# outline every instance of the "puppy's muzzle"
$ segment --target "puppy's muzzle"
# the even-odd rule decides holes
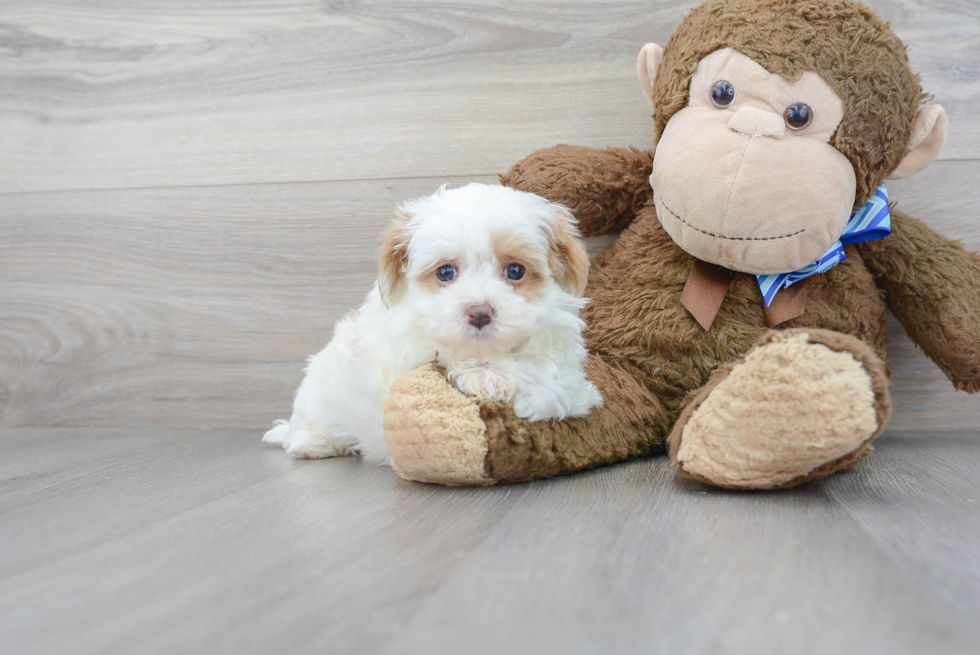
[[[493,312],[493,310],[488,304],[480,304],[476,305],[470,305],[467,309],[468,322],[479,330],[490,323]]]

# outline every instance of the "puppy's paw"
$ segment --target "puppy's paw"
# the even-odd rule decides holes
[[[592,383],[587,381],[575,392],[575,399],[569,408],[567,417],[578,417],[587,415],[592,409],[603,406],[604,402],[603,398],[597,387]]]
[[[514,415],[532,422],[553,419],[563,419],[568,415],[567,400],[553,390],[539,385],[529,385],[517,392],[513,399]]]
[[[307,431],[296,431],[291,434],[288,442],[284,443],[283,446],[288,454],[298,459],[318,459],[348,455],[350,451],[346,444],[333,439],[320,436]]]
[[[492,360],[470,360],[454,366],[447,371],[448,378],[464,393],[475,397],[479,400],[509,402],[514,396],[517,390],[518,383],[517,376],[497,365]]]
[[[290,429],[289,421],[285,420],[277,420],[274,427],[265,433],[262,438],[262,442],[285,446],[284,444],[288,444]]]

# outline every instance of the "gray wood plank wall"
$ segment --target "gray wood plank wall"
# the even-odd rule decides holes
[[[305,357],[326,343],[332,322],[360,300],[374,277],[376,239],[395,203],[448,182],[488,181],[534,149],[557,143],[650,146],[654,131],[633,73],[636,53],[647,40],[664,43],[690,2],[300,2],[254,3],[211,0],[163,2],[0,2],[0,426],[227,425],[261,430],[274,418],[286,415]],[[974,249],[980,248],[980,3],[967,0],[874,0],[868,3],[893,22],[927,88],[950,113],[950,139],[940,161],[918,177],[891,186],[900,207]],[[895,427],[923,431],[971,428],[980,423],[980,398],[957,393],[894,325],[892,350]]]

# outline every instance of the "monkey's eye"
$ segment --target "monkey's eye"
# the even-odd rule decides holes
[[[784,113],[784,119],[788,127],[792,130],[801,130],[807,127],[812,121],[813,113],[810,107],[804,103],[797,103],[787,108]]]
[[[504,273],[508,279],[514,281],[518,281],[524,278],[526,271],[525,267],[522,265],[513,263],[505,266]]]
[[[456,277],[457,271],[455,267],[451,265],[443,265],[437,269],[436,274],[438,280],[442,282],[447,282],[451,281]]]
[[[725,108],[731,105],[735,98],[735,90],[733,85],[729,81],[722,80],[715,83],[711,91],[711,100],[714,105],[719,108]]]

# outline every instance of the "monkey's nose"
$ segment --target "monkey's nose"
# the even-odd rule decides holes
[[[729,127],[735,132],[748,136],[765,136],[779,139],[785,135],[785,123],[782,116],[773,112],[750,106],[743,106],[737,110],[730,120]]]
[[[475,304],[467,307],[468,323],[480,329],[490,323],[493,312],[492,306],[486,304]]]

